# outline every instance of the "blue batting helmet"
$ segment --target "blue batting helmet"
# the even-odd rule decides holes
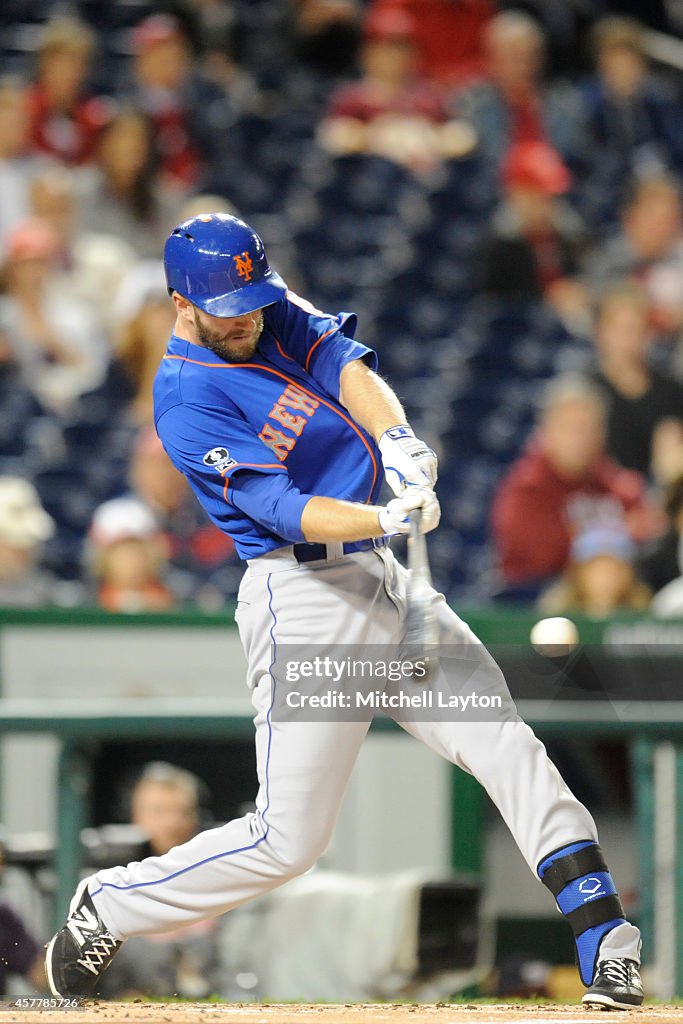
[[[242,315],[276,302],[283,297],[287,289],[285,282],[269,266],[262,241],[258,234],[242,220],[226,214],[215,213],[196,216],[175,227],[165,243],[164,264],[169,293],[176,291],[205,312],[218,317],[230,317]]]

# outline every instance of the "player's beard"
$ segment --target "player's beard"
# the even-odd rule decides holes
[[[262,310],[256,311],[254,315],[254,324],[251,330],[241,329],[239,338],[226,337],[223,331],[210,328],[200,322],[196,308],[194,314],[194,325],[199,343],[212,351],[227,362],[234,363],[248,362],[253,356],[255,352],[264,327],[264,319]]]

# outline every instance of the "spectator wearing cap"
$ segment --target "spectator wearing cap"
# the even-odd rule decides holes
[[[69,166],[86,162],[92,155],[97,135],[109,115],[110,101],[87,95],[86,83],[95,45],[95,36],[87,26],[72,18],[58,17],[44,25],[37,53],[37,68],[36,79],[29,91],[28,99],[31,125],[30,134],[33,147]]]
[[[505,194],[504,201],[494,216],[491,234],[485,243],[481,261],[483,290],[504,299],[529,301],[544,298],[556,303],[560,312],[566,307],[569,290],[574,289],[570,298],[584,308],[587,302],[587,294],[575,278],[579,265],[579,257],[584,234],[581,221],[562,197],[570,189],[571,177],[559,154],[545,142],[522,142],[513,146],[505,158],[502,175]]]
[[[52,604],[55,598],[56,580],[39,565],[44,544],[54,535],[54,523],[43,507],[34,486],[23,478],[12,476],[0,477],[0,605],[7,607],[37,607]]]
[[[623,469],[606,456],[605,447],[607,410],[601,393],[593,383],[570,375],[555,379],[546,388],[535,429],[526,451],[513,465],[498,489],[492,511],[493,535],[503,579],[510,588],[527,587],[530,591],[562,572],[568,564],[572,538],[599,520],[623,518],[630,536],[637,543],[661,534],[663,523],[658,509],[646,496],[644,479],[637,473]]]
[[[489,21],[484,32],[485,73],[483,78],[461,91],[457,98],[458,112],[474,126],[481,153],[493,166],[500,167],[510,147],[518,143],[545,141],[554,147],[569,164],[584,152],[585,141],[580,103],[576,89],[565,83],[545,84],[543,77],[546,49],[544,33],[537,21],[519,10],[502,11]]]
[[[107,355],[101,328],[87,306],[64,291],[60,277],[58,235],[46,221],[34,217],[21,223],[8,235],[6,258],[3,270],[4,293],[0,298],[0,328],[9,342],[13,361],[18,369],[21,383],[32,392],[44,407],[60,414],[68,412],[79,395],[98,384],[103,377]]]
[[[621,520],[615,519],[589,525],[575,536],[571,545],[569,563],[561,579],[541,596],[539,607],[543,612],[557,614],[568,612],[580,613],[595,619],[603,619],[619,612],[648,610],[652,595],[648,588],[638,579],[634,563],[637,549]]]
[[[373,0],[370,10],[372,15],[384,9],[398,9],[411,15],[415,22],[415,34],[420,56],[420,72],[425,76],[448,87],[463,84],[484,72],[483,38],[485,27],[495,12],[495,7],[491,0],[467,0],[455,3],[450,0]]]
[[[372,12],[366,21],[364,40],[360,58],[362,73],[358,81],[340,86],[332,95],[327,116],[321,126],[320,137],[324,146],[333,152],[371,152],[406,165],[417,171],[429,170],[447,153],[450,144],[449,117],[444,91],[419,74],[415,19],[407,12],[399,8],[386,7]]]
[[[651,367],[649,354],[652,338],[650,301],[644,291],[636,285],[626,282],[607,291],[599,302],[594,332],[595,349],[598,363],[594,381],[605,396],[608,411],[607,428],[607,452],[622,466],[650,476],[654,449],[659,429],[667,429],[672,420],[680,428],[683,424],[683,384]]]
[[[131,86],[128,92],[130,101],[147,115],[152,125],[155,145],[160,157],[161,168],[169,183],[179,190],[184,191],[197,184],[207,166],[218,157],[222,146],[228,145],[225,136],[233,122],[235,113],[225,93],[196,69],[191,45],[183,25],[178,19],[168,14],[154,14],[145,19],[134,29],[132,42],[134,51]]]
[[[159,258],[166,238],[177,221],[176,215],[178,198],[176,192],[160,179],[158,157],[155,149],[153,124],[145,113],[133,107],[119,109],[100,135],[93,164],[82,169],[77,178],[76,192],[78,200],[80,233],[114,236],[127,245],[140,258]]]
[[[597,163],[606,159],[617,164],[623,177],[657,165],[679,173],[683,170],[683,146],[680,105],[675,96],[671,95],[665,83],[654,75],[649,67],[645,45],[646,35],[643,26],[635,19],[615,15],[600,19],[593,28],[592,41],[596,75],[584,83],[582,93],[589,143],[589,153]]]
[[[166,563],[166,549],[153,513],[144,503],[132,497],[123,497],[109,500],[98,507],[94,514],[89,533],[89,564],[97,585],[97,601],[102,608],[109,612],[132,613],[168,610],[175,605],[175,597],[163,580]]]

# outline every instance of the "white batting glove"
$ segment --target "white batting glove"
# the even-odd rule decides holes
[[[383,433],[378,442],[386,479],[395,494],[400,496],[405,485],[409,484],[421,487],[433,487],[437,479],[437,457],[433,450],[424,442],[418,439],[410,426],[405,424],[392,427]]]
[[[380,526],[386,535],[408,534],[410,530],[410,524],[409,513],[419,508],[422,510],[420,532],[427,533],[436,528],[440,520],[441,511],[439,503],[433,490],[428,487],[408,486],[400,497],[391,500],[379,513]]]

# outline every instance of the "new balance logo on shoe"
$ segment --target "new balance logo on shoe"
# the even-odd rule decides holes
[[[79,913],[75,914],[71,919],[67,921],[66,926],[74,937],[80,946],[84,945],[87,937],[83,935],[83,931],[90,933],[97,932],[100,926],[98,919],[87,907],[82,907]]]

